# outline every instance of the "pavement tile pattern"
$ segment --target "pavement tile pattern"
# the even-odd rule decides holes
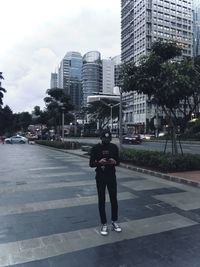
[[[119,167],[117,169],[119,212],[119,222],[123,230],[121,234],[110,231],[108,236],[104,237],[99,234],[99,219],[94,171],[88,167],[88,159],[39,146],[28,145],[1,145],[0,152],[0,267],[10,266],[15,267],[77,267],[81,266],[96,267],[144,267],[148,266],[159,267],[199,267],[200,258],[199,254],[200,244],[199,238],[200,234],[200,189],[187,185],[165,180],[154,176]],[[110,203],[107,195],[107,214],[110,219]]]

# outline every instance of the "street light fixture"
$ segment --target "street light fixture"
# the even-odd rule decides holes
[[[63,106],[61,107],[62,111],[62,142],[64,142],[64,112],[65,108]]]
[[[111,132],[112,134],[113,124],[113,109],[112,111],[113,107],[120,105],[120,103],[114,104],[114,105],[110,103],[110,104],[107,103],[101,99],[100,101],[105,105],[109,107],[110,107],[110,111],[111,123]]]
[[[59,101],[57,101],[58,105],[61,107],[62,113],[62,142],[64,142],[64,114],[65,108],[63,103]]]

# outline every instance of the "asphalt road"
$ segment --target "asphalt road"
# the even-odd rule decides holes
[[[96,191],[94,176],[94,169],[88,168],[88,159],[40,146],[28,144],[24,145],[0,145],[0,267],[10,266],[15,267],[80,267],[84,266],[91,267],[150,267],[199,267],[199,255],[200,245],[199,241],[200,229],[200,192],[198,188],[172,182],[119,167],[117,169],[119,210],[119,222],[123,229],[122,233],[110,232],[108,236],[104,237],[99,234],[99,220]],[[110,224],[110,206],[107,202],[108,220]]]
[[[164,141],[143,141],[142,143],[138,145],[136,144],[130,145],[132,144],[123,144],[122,147],[127,148],[129,148],[141,150],[160,151],[164,151],[166,142]],[[180,146],[179,142],[177,142],[178,146],[178,151],[181,152],[181,147],[183,152],[183,153],[200,154],[200,142],[188,142],[182,141]],[[64,139],[67,140],[72,140],[86,143],[91,144],[95,144],[95,143],[99,142],[99,138],[75,138],[71,137],[69,138]],[[169,140],[167,143],[166,150],[167,152],[171,152],[172,150],[171,142]],[[113,138],[112,142],[118,145],[119,145],[119,139],[117,138]]]

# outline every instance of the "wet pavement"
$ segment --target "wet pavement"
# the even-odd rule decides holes
[[[123,229],[122,233],[117,233],[110,231],[108,236],[104,237],[99,234],[99,219],[96,190],[94,175],[94,169],[88,168],[88,158],[79,150],[68,153],[34,145],[0,145],[0,267],[10,266],[27,267],[77,267],[82,266],[95,267],[145,267],[149,266],[158,267],[199,267],[200,258],[199,254],[200,244],[200,189],[183,182],[178,183],[168,179],[163,179],[152,173],[145,173],[140,170],[136,171],[121,167],[117,167],[119,213],[119,222]],[[107,208],[108,219],[110,216],[110,205],[108,199]],[[169,177],[178,177],[178,174],[170,174]]]

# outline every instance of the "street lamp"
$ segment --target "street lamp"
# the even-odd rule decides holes
[[[113,110],[112,112],[113,107],[120,105],[120,103],[114,104],[116,105],[106,103],[105,101],[101,100],[100,100],[103,104],[109,107],[110,107],[110,111],[111,123],[111,132],[112,134],[113,124]]]
[[[74,121],[75,119],[74,124],[74,135],[76,138],[77,134],[77,115],[78,114],[74,113]]]
[[[65,108],[63,106],[61,107],[62,111],[62,142],[64,142],[64,112]]]
[[[119,117],[119,153],[121,153],[122,147],[122,89],[119,85],[120,98],[120,102]]]
[[[63,103],[59,101],[57,101],[58,105],[61,107],[62,113],[62,142],[64,142],[64,114],[65,108]]]

